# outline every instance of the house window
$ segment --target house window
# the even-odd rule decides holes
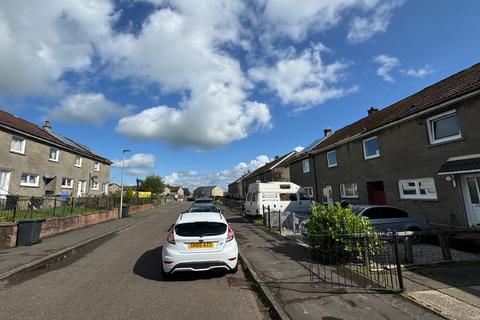
[[[100,163],[98,162],[94,162],[94,171],[98,171],[96,172],[100,171]]]
[[[337,165],[336,150],[332,150],[332,151],[327,152],[327,163],[329,168],[334,167],[338,166]]]
[[[302,161],[303,169],[303,173],[307,173],[310,172],[309,159],[305,159]]]
[[[375,158],[380,156],[379,146],[377,137],[375,136],[370,138],[363,140],[364,159],[370,159]]]
[[[341,184],[340,187],[341,197],[344,198],[358,198],[358,193],[357,184],[355,183],[351,183],[349,184]]]
[[[34,187],[38,187],[39,185],[39,175],[28,173],[23,173],[22,172],[20,185],[23,186]]]
[[[427,124],[430,143],[434,144],[448,141],[461,138],[461,134],[458,119],[456,114],[456,110],[451,110],[453,111],[446,112],[427,119]]]
[[[54,148],[50,148],[49,156],[49,160],[51,161],[58,162],[59,158],[59,150]]]
[[[398,181],[400,198],[403,199],[430,199],[437,200],[437,194],[434,179],[432,178],[421,178],[417,179],[400,180]]]
[[[11,173],[8,171],[4,171],[0,170],[0,195],[6,195],[8,194],[10,178]]]
[[[331,185],[327,185],[322,188],[322,202],[325,204],[329,204],[333,203],[333,189]]]
[[[25,151],[26,139],[16,136],[12,136],[11,147],[10,151],[11,151],[16,153],[25,154]]]
[[[73,179],[69,178],[62,178],[62,183],[61,187],[64,188],[72,189],[73,187]]]
[[[99,190],[99,183],[95,181],[92,181],[91,185],[91,189],[94,190]]]
[[[303,188],[305,193],[311,198],[313,198],[313,188],[311,187],[305,187]]]
[[[75,166],[77,167],[81,167],[82,165],[82,157],[77,155],[76,157],[75,155]]]

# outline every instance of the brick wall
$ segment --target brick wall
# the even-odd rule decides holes
[[[90,225],[96,224],[116,219],[118,218],[118,209],[113,209],[106,212],[97,213],[59,218],[51,219],[43,222],[40,234],[40,238],[44,238],[69,231],[86,227]],[[16,244],[17,228],[17,224],[5,224],[0,226],[0,248],[5,248],[14,247]],[[137,214],[146,211],[155,207],[154,204],[146,204],[138,207],[130,207],[129,214]]]
[[[0,249],[6,248],[13,247],[16,245],[17,230],[17,225],[15,224],[3,224],[1,225],[0,226]]]

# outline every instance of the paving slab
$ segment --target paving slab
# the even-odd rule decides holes
[[[316,288],[311,286],[308,268],[308,257],[303,247],[288,240],[279,238],[258,227],[244,221],[242,217],[236,216],[226,208],[225,213],[233,227],[242,253],[253,267],[262,285],[267,287],[289,317],[293,319],[342,319],[346,320],[373,319],[443,319],[440,316],[397,294],[369,291],[361,288],[357,290],[345,290],[337,288]]]
[[[7,277],[17,270],[22,269],[22,267],[30,265],[41,259],[50,257],[57,253],[103,235],[119,230],[144,220],[154,214],[158,214],[163,208],[157,208],[125,218],[113,220],[60,234],[43,239],[40,243],[30,246],[22,246],[0,250],[0,279]]]

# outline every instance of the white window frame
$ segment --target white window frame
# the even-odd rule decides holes
[[[81,168],[82,166],[83,158],[81,156],[77,155],[76,154],[74,162],[74,166],[77,167]],[[77,164],[77,158],[79,158],[80,159],[79,164]]]
[[[303,173],[309,173],[310,171],[310,165],[309,165],[310,163],[308,158],[303,160],[302,161],[302,165]]]
[[[337,167],[338,163],[336,156],[336,150],[330,150],[332,151],[327,152],[326,156],[327,158],[327,162],[328,168],[330,168]],[[330,163],[329,154],[331,154],[334,153],[335,155],[335,160],[336,160],[335,164],[332,164]]]
[[[20,186],[31,187],[39,187],[39,183],[40,177],[38,174],[24,172],[24,173],[21,174],[20,185]],[[31,180],[30,179],[30,177],[35,177],[35,182],[33,183],[28,182],[24,182],[23,183],[22,178],[25,174],[27,177],[27,181]]]
[[[49,161],[55,162],[59,162],[59,153],[60,151],[56,148],[51,147],[49,151]],[[51,152],[52,148],[54,150],[56,150],[56,158],[51,158],[50,155],[51,157]]]
[[[362,143],[363,147],[363,149],[364,159],[367,160],[380,157],[380,145],[378,141],[378,136],[374,136],[367,139],[364,139]],[[366,142],[376,139],[377,140],[378,148],[378,153],[375,154],[367,157]]]
[[[22,137],[14,135],[13,135],[11,140],[11,144],[10,151],[14,153],[21,154],[25,154],[26,143],[26,139]],[[22,140],[21,141],[21,151],[13,149],[13,143],[14,139]]]
[[[99,172],[100,170],[100,162],[96,161],[94,163],[94,171]]]
[[[341,198],[355,199],[359,198],[358,190],[358,186],[357,183],[347,183],[345,184],[340,184],[340,190]],[[356,194],[352,195],[347,195],[346,192],[346,186],[349,185],[354,186],[354,189]]]
[[[8,195],[9,193],[9,188],[11,172],[10,171],[0,170],[0,196],[3,195]]]
[[[460,139],[462,138],[461,130],[460,129],[460,124],[459,127],[459,134],[452,136],[439,139],[435,139],[434,134],[433,125],[435,121],[439,120],[448,116],[454,115],[457,116],[457,120],[458,122],[458,118],[457,114],[456,109],[453,109],[433,116],[426,119],[426,124],[428,131],[428,135],[430,144],[432,145],[436,144],[450,141]]]
[[[94,190],[99,190],[99,183],[96,181],[92,181],[91,184],[91,189]]]
[[[438,199],[438,195],[436,187],[434,178],[430,177],[425,177],[427,178],[420,178],[406,179],[398,180],[398,184],[400,199],[429,200],[436,200]],[[430,182],[433,182],[433,185],[435,189],[435,194],[429,193],[425,194],[421,194],[420,191],[420,182],[424,181],[427,180]],[[404,184],[405,183],[413,183],[415,184],[414,189],[415,187],[416,194],[404,194],[402,184]]]
[[[313,187],[312,187],[308,186],[310,187],[305,187],[303,188],[309,196],[313,198],[314,194]]]
[[[74,182],[73,178],[64,178],[66,177],[62,178],[62,182],[61,187],[63,189],[73,189],[74,183]],[[64,184],[64,181],[70,181],[70,183],[68,184]]]

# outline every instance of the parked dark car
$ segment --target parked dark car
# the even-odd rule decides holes
[[[370,220],[372,226],[378,230],[383,232],[392,231],[396,231],[400,232],[405,231],[427,231],[429,228],[428,222],[425,217],[412,213],[410,213],[402,209],[396,207],[384,205],[353,205],[352,210],[353,214],[358,215]],[[307,224],[308,220],[300,222],[299,229],[303,236],[307,236],[308,234]],[[417,243],[421,241],[421,235],[415,235],[412,242]]]

